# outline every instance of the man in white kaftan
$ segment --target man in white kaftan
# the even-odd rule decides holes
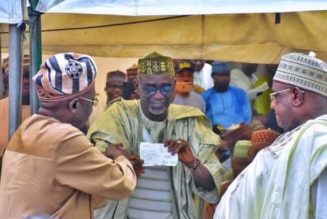
[[[277,139],[272,145],[259,152],[253,162],[236,178],[222,198],[215,212],[214,219],[248,219],[283,219],[294,218],[298,219],[317,218],[327,218],[327,171],[327,68],[326,63],[316,58],[312,54],[308,55],[292,53],[283,56],[274,78],[272,98],[272,107],[276,112],[276,118],[279,126],[289,131]]]

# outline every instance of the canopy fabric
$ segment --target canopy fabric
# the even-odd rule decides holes
[[[62,13],[104,14],[111,15],[145,16],[152,15],[182,15],[187,14],[191,15],[212,14],[229,14],[252,13],[263,13],[286,12],[315,11],[320,10],[327,10],[327,2],[324,0],[267,0],[264,1],[260,0],[212,0],[208,1],[198,0],[118,0],[95,0],[91,1],[79,0],[40,0],[36,9],[41,12]]]
[[[312,50],[316,52],[318,57],[327,60],[327,42],[325,38],[327,34],[327,11],[318,12],[282,13],[280,24],[275,24],[275,14],[249,14],[190,16],[172,17],[138,17],[99,15],[65,14],[42,14],[42,45],[44,54],[51,54],[66,51],[72,51],[105,57],[142,57],[151,52],[156,51],[177,58],[220,60],[239,62],[265,63],[278,63],[281,55],[293,51],[299,51],[307,53]],[[8,35],[2,35],[3,46],[7,46]],[[86,29],[67,30],[71,28],[82,28]]]
[[[13,24],[18,23],[23,20],[22,19],[23,15],[22,14],[22,9],[21,0],[2,0],[0,4],[0,23],[5,24]]]

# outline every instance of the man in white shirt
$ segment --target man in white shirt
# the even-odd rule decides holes
[[[213,80],[211,76],[212,72],[212,66],[209,64],[204,60],[195,60],[193,61],[194,67],[194,78],[193,80],[194,84],[199,86],[206,90],[214,86]]]

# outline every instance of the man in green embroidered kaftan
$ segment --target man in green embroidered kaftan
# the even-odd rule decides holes
[[[277,139],[272,145],[259,152],[253,161],[233,182],[223,196],[216,210],[214,219],[290,219],[327,218],[327,98],[327,66],[325,62],[314,57],[314,54],[306,55],[298,53],[291,53],[282,57],[280,64],[274,77],[271,96],[272,102],[271,106],[275,111],[278,125],[288,131]]]
[[[211,131],[210,122],[201,111],[195,108],[171,104],[174,97],[174,87],[175,83],[173,66],[171,58],[154,53],[139,61],[138,91],[141,99],[128,101],[122,100],[110,106],[100,118],[91,126],[88,134],[99,150],[103,152],[109,147],[124,147],[129,153],[136,172],[139,173],[137,187],[131,198],[116,202],[111,201],[102,209],[96,212],[96,218],[140,218],[144,219],[151,218],[191,219],[196,218],[196,211],[193,203],[192,192],[194,192],[205,200],[211,203],[217,203],[219,199],[219,187],[223,173],[222,168],[214,153],[221,139]],[[140,142],[164,143],[168,151],[173,154],[178,154],[179,163],[172,167],[162,166],[142,167],[142,160],[138,159]]]

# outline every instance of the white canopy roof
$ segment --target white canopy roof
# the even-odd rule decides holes
[[[19,23],[22,19],[22,12],[21,1],[19,0],[1,0],[0,3],[0,23],[5,23],[12,24]]]
[[[212,14],[229,14],[252,13],[293,12],[327,10],[327,0],[241,0],[87,0],[40,0],[37,6],[37,10],[41,12],[60,13],[72,13],[95,14],[120,15],[135,16],[162,15],[189,15]]]

